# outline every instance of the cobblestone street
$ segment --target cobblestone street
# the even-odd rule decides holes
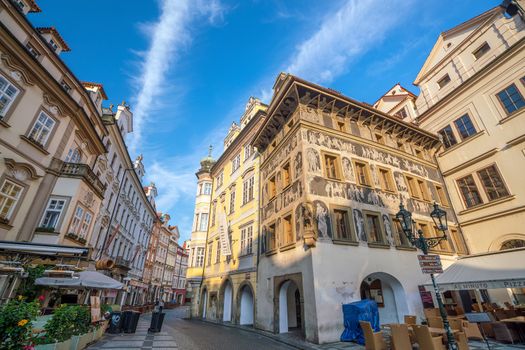
[[[103,339],[89,348],[91,350],[116,349],[147,349],[210,350],[227,350],[231,349],[240,350],[279,350],[294,349],[317,350],[364,350],[364,347],[353,343],[344,343],[340,342],[329,344],[318,345],[307,343],[291,334],[285,334],[277,335],[242,327],[228,326],[195,320],[186,320],[181,318],[185,313],[184,307],[172,310],[167,310],[162,332],[148,334],[147,330],[150,322],[150,315],[142,315],[135,334],[106,334]],[[491,350],[502,350],[525,349],[524,345],[507,345],[491,343]],[[472,340],[469,345],[471,350],[487,349],[485,344]]]

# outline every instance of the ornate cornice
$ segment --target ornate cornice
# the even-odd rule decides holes
[[[24,69],[24,68],[14,63],[10,55],[3,53],[0,56],[0,58],[4,63],[6,66],[13,70],[14,73],[18,73],[20,74],[20,78],[28,85],[29,85],[33,86],[35,84],[31,77],[29,75]]]

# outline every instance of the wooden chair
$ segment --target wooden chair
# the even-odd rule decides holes
[[[417,324],[417,316],[413,315],[405,315],[404,317],[404,321],[405,323],[410,325]]]
[[[458,348],[458,350],[469,350],[468,340],[466,335],[465,332],[459,332],[455,334],[456,341]]]
[[[464,331],[463,330],[463,323],[464,321],[460,319],[449,319],[449,323],[451,328],[454,330]]]
[[[460,316],[465,314],[465,312],[463,308],[464,307],[458,306],[456,306],[455,309],[457,315]]]
[[[412,327],[415,333],[416,338],[419,345],[419,349],[430,350],[445,350],[445,348],[442,340],[443,340],[442,336],[433,337],[430,332],[427,326],[421,325],[413,325]]]
[[[480,308],[479,304],[475,303],[476,304],[472,304],[471,307],[474,312],[481,312],[481,308]]]
[[[359,323],[363,331],[365,338],[365,350],[387,350],[387,345],[383,337],[382,331],[374,332],[372,328],[370,323],[365,321],[360,321]]]
[[[391,324],[390,327],[391,327],[392,345],[392,349],[397,350],[412,350],[412,346],[408,326],[407,324]]]
[[[482,336],[478,326],[476,323],[471,323],[467,321],[463,321],[463,329],[468,339],[483,339],[483,336]]]
[[[444,328],[443,322],[441,318],[439,317],[428,317],[427,320],[428,326],[434,328]]]
[[[440,316],[440,312],[438,308],[432,308],[428,309],[424,309],[424,313],[426,318],[428,319],[430,317],[438,317]]]

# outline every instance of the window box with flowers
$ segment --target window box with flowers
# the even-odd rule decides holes
[[[34,230],[37,232],[44,233],[55,233],[55,228],[53,227],[38,227]]]
[[[78,239],[78,235],[72,232],[70,232],[66,234],[66,237],[71,239],[76,240]]]

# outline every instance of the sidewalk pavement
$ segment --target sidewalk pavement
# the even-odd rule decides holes
[[[115,334],[106,333],[104,337],[101,340],[87,348],[89,350],[117,350],[148,349],[160,350],[165,349],[173,350],[178,348],[174,337],[164,330],[158,333],[148,333],[148,329],[151,321],[151,314],[145,314],[140,317],[137,327],[136,333],[129,334],[125,333]]]

